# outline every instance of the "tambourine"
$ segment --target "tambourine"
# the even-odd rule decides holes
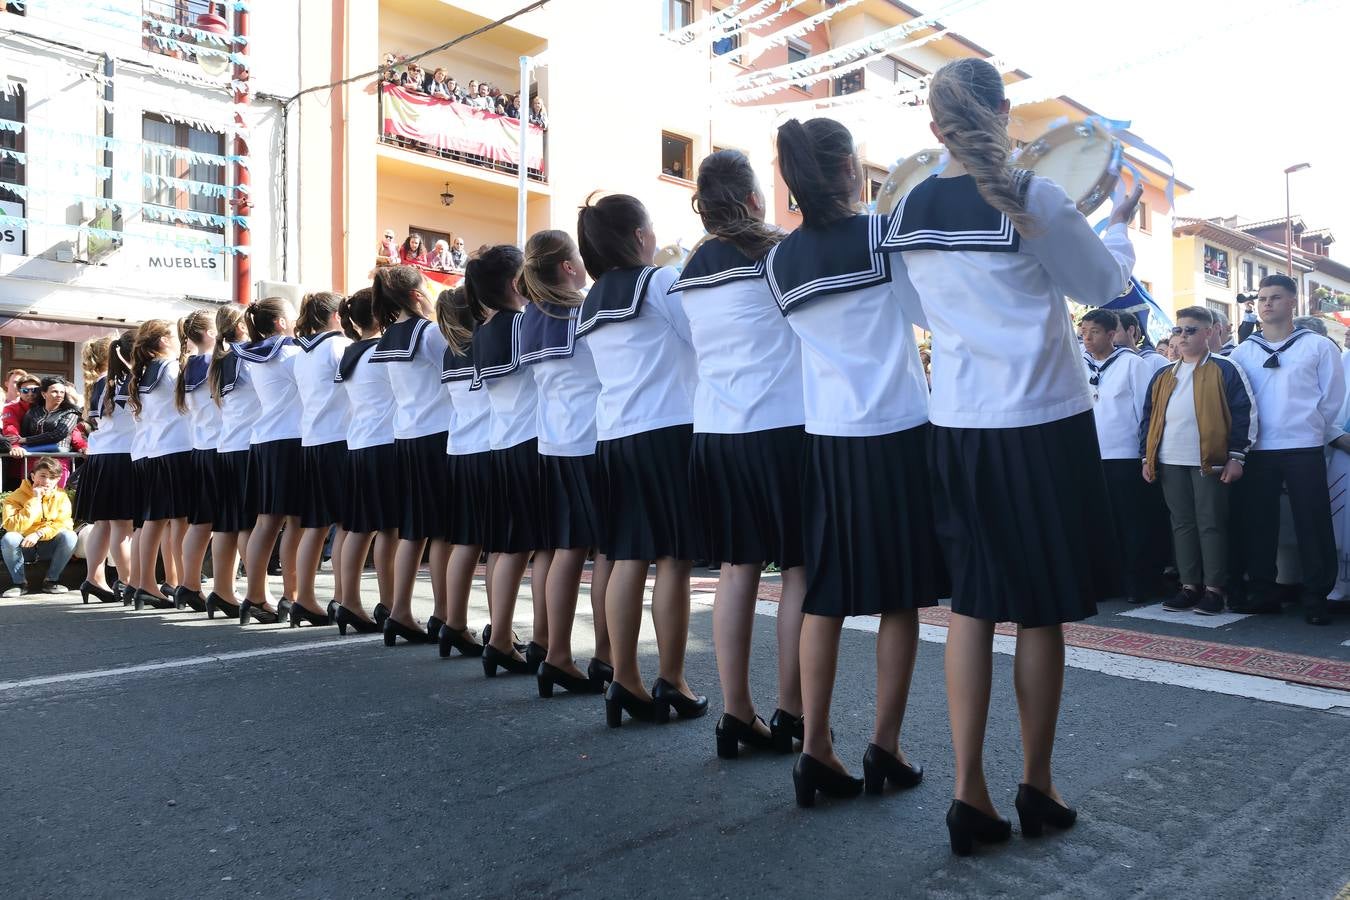
[[[938,170],[945,151],[940,148],[922,150],[901,159],[892,168],[875,199],[876,207],[875,212],[879,214],[890,214],[904,195]]]
[[[1096,210],[1112,193],[1118,181],[1123,150],[1121,142],[1107,130],[1092,121],[1059,125],[1022,149],[1013,164],[1057,183],[1075,202],[1080,212],[1086,216]]]

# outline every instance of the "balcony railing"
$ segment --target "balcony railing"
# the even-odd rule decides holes
[[[440,98],[435,98],[394,85],[380,84],[379,140],[383,143],[418,153],[514,176],[518,174],[521,155],[519,120]],[[546,130],[529,123],[524,153],[528,179],[547,183]]]
[[[202,38],[197,25],[198,17],[204,14],[228,15],[220,4],[211,0],[141,0],[142,18],[142,45],[146,50],[190,62],[197,62],[198,48],[220,52],[229,48],[225,45]]]

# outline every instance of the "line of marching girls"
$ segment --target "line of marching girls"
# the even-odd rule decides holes
[[[717,755],[801,750],[791,771],[798,804],[916,787],[924,777],[899,740],[919,641],[918,610],[952,598],[945,662],[957,785],[946,821],[954,853],[1011,836],[989,797],[982,760],[995,622],[1018,624],[1015,678],[1025,763],[1015,805],[1026,836],[1073,825],[1076,813],[1057,793],[1050,768],[1065,665],[1062,624],[1094,614],[1112,553],[1090,518],[1105,490],[1087,387],[1063,300],[1106,302],[1122,293],[1134,261],[1125,228],[1138,194],[1119,206],[1100,239],[1057,185],[1008,167],[1007,104],[996,69],[976,59],[948,64],[931,81],[934,131],[950,150],[951,165],[913,190],[888,218],[858,212],[861,170],[849,131],[833,120],[788,121],[777,132],[778,165],[804,216],[791,235],[765,223],[765,200],[744,154],[718,150],[700,165],[694,204],[708,233],[680,272],[652,265],[657,242],[644,204],[622,193],[586,201],[575,234],[543,230],[524,245],[483,247],[467,264],[463,286],[430,298],[416,268],[389,266],[353,295],[307,294],[298,310],[279,298],[145,325],[117,340],[91,397],[90,464],[79,496],[81,517],[96,524],[88,558],[113,562],[118,584],[92,563],[84,595],[160,608],[185,607],[237,621],[327,626],[479,658],[485,675],[533,674],[539,694],[602,694],[607,724],[702,717],[709,703],[685,678],[692,559],[720,562],[713,630],[724,711],[714,728]],[[836,754],[830,722],[841,627],[846,616],[877,616],[875,721],[858,779]],[[776,707],[766,721],[750,692],[751,638],[760,574],[767,563],[781,568]],[[588,558],[595,653],[584,668],[572,653],[573,621]],[[484,551],[490,623],[481,636],[467,622],[470,587]],[[637,648],[649,573],[658,668],[643,673]],[[435,607],[426,623],[413,618],[413,581],[428,559]],[[314,573],[333,529],[334,596],[317,596]],[[527,567],[534,626],[522,637],[512,627]],[[933,332],[931,395],[915,345],[915,325]],[[367,611],[362,575],[372,555],[379,601]],[[281,592],[268,580],[268,561],[280,544]],[[213,580],[201,579],[208,544]]]

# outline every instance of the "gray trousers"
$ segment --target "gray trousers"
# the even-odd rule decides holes
[[[1228,533],[1229,485],[1222,483],[1216,475],[1202,475],[1198,466],[1158,465],[1158,475],[1170,516],[1179,580],[1185,585],[1225,586],[1228,578]]]

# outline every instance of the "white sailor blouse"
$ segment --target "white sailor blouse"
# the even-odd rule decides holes
[[[1314,448],[1324,446],[1343,433],[1338,413],[1347,390],[1338,348],[1330,339],[1308,329],[1297,328],[1281,342],[1270,342],[1262,334],[1254,333],[1238,345],[1228,357],[1240,367],[1250,383],[1262,425],[1252,451]]]
[[[772,301],[763,261],[751,260],[730,244],[712,237],[697,247],[669,291],[680,295],[697,359],[698,380],[694,402],[694,431],[712,433],[746,433],[801,425],[805,422],[801,343]]]
[[[293,337],[274,335],[261,341],[237,345],[234,349],[247,369],[258,398],[258,406],[250,435],[251,443],[255,445],[280,440],[300,439],[302,410],[295,376],[295,359],[301,352]]]
[[[491,427],[492,411],[490,398],[486,390],[474,390],[474,370],[471,346],[464,354],[456,353],[454,348],[447,346],[443,359],[443,369],[441,377],[451,404],[451,417],[447,445],[447,455],[460,456],[486,452],[491,449]]]
[[[192,450],[192,434],[188,418],[178,412],[175,399],[175,389],[178,376],[177,365],[165,359],[156,359],[149,363],[138,387],[142,409],[137,420],[130,452],[134,459],[155,458]]]
[[[596,409],[601,387],[591,349],[586,343],[576,340],[578,310],[555,304],[530,303],[521,316],[521,361],[532,373],[538,393],[537,422],[540,455],[566,457],[588,456],[594,453],[597,440]]]
[[[211,396],[208,381],[210,354],[197,354],[188,359],[182,375],[192,437],[192,450],[215,450],[219,442],[222,422],[221,411]]]
[[[538,396],[534,379],[521,362],[521,329],[524,313],[520,310],[500,310],[475,330],[472,342],[474,374],[471,390],[487,392],[491,408],[490,448],[494,450],[507,449],[537,437],[537,414]]]
[[[892,294],[892,268],[901,264],[876,248],[887,225],[885,216],[856,215],[819,228],[800,228],[771,250],[765,260],[765,274],[773,301],[801,342],[806,432],[819,435],[850,437],[879,436],[913,428],[927,422],[927,388],[908,311]]]
[[[1144,359],[1128,348],[1117,346],[1106,360],[1098,360],[1085,352],[1082,357],[1085,374],[1093,399],[1093,410],[1101,458],[1138,460],[1140,424],[1152,376],[1156,370]]]
[[[411,317],[388,326],[369,359],[370,363],[386,364],[396,409],[394,417],[394,438],[408,440],[445,432],[449,429],[450,415],[447,397],[439,386],[444,354],[448,344],[434,323],[419,317]]]
[[[114,395],[113,404],[107,416],[103,412],[103,402],[107,385],[107,376],[103,376],[96,381],[90,392],[88,419],[97,425],[88,438],[87,455],[114,454],[130,453],[135,431],[135,425],[130,411],[126,409],[127,391],[127,382],[124,378],[113,386]]]
[[[297,387],[302,406],[301,429],[302,446],[314,446],[345,441],[351,412],[348,394],[335,379],[344,351],[353,342],[339,331],[330,331],[309,337],[296,339],[302,352],[294,360],[294,370]]]
[[[394,443],[393,424],[396,409],[389,377],[390,366],[371,365],[369,358],[380,341],[378,337],[356,341],[345,347],[333,380],[346,392],[350,411],[345,438],[349,451]]]
[[[680,301],[668,291],[678,275],[672,268],[647,266],[610,270],[596,281],[583,302],[576,332],[591,350],[601,386],[596,412],[597,440],[610,440],[693,422],[693,401],[697,380],[697,368],[688,322]]]
[[[218,361],[220,390],[221,430],[216,450],[221,453],[245,451],[249,449],[253,422],[258,413],[259,400],[251,377],[238,353],[238,344],[232,344],[229,349]]]

